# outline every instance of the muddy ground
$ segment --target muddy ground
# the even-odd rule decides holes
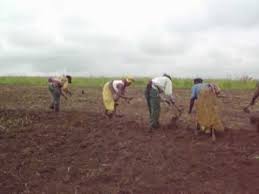
[[[226,129],[225,133],[217,134],[217,141],[213,144],[208,135],[200,134],[196,137],[193,132],[194,125],[193,118],[187,114],[189,94],[189,90],[176,90],[177,104],[186,110],[175,126],[167,126],[168,122],[175,111],[167,108],[163,105],[162,122],[164,126],[152,133],[148,132],[148,116],[142,88],[129,89],[129,94],[137,97],[129,104],[122,102],[119,108],[124,117],[110,120],[103,115],[103,108],[101,98],[101,89],[97,88],[72,88],[73,94],[72,98],[66,101],[62,99],[61,112],[55,115],[49,108],[50,97],[46,87],[0,86],[0,194],[23,193],[47,194],[66,193],[78,194],[83,193],[109,193],[120,194],[168,193],[259,193],[259,134],[250,122],[249,116],[259,109],[257,104],[251,114],[244,113],[242,109],[249,101],[253,91],[225,91],[226,98],[222,98],[222,115]],[[81,94],[82,89],[86,92]]]

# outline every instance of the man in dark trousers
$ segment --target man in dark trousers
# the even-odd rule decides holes
[[[162,76],[154,78],[148,82],[145,92],[145,96],[147,103],[149,111],[150,121],[149,120],[150,126],[150,131],[152,131],[152,129],[156,129],[160,127],[159,121],[160,113],[160,107],[161,97],[164,98],[162,97],[166,98],[162,100],[164,100],[169,104],[174,104],[175,102],[173,94],[172,79],[169,75],[165,74]],[[160,96],[163,94],[165,96]]]

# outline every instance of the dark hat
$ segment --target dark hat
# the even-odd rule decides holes
[[[203,79],[201,78],[196,78],[193,80],[195,84],[202,83],[203,83]]]
[[[68,83],[72,83],[72,76],[68,75],[66,75],[67,80],[68,78]]]
[[[172,80],[171,76],[165,73],[164,72],[163,76],[169,78],[172,82]]]

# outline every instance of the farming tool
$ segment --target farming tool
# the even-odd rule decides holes
[[[176,115],[172,116],[171,121],[173,123],[175,123],[181,116],[183,112],[183,109],[181,109],[174,103],[171,105],[176,109],[178,113]]]
[[[128,97],[130,98],[125,99],[128,104],[130,104],[133,99],[133,97]]]
[[[175,103],[171,103],[167,101],[165,101],[168,105],[170,108],[173,108],[178,112],[172,116],[171,119],[171,125],[175,125],[177,120],[180,118],[183,112],[183,109],[179,108]],[[170,109],[172,110],[174,109],[172,109]],[[174,110],[173,112],[175,112]]]

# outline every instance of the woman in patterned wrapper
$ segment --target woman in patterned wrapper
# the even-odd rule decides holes
[[[196,100],[196,126],[195,133],[197,134],[199,129],[200,130],[206,133],[211,133],[212,137],[212,140],[215,141],[216,139],[215,131],[224,131],[224,127],[221,120],[219,113],[219,106],[217,97],[219,96],[220,92],[220,90],[218,86],[214,84],[205,83],[204,84],[202,79],[201,78],[198,78],[194,79],[194,84],[192,88],[192,93],[190,101],[189,114],[191,114],[193,109],[194,103]]]

